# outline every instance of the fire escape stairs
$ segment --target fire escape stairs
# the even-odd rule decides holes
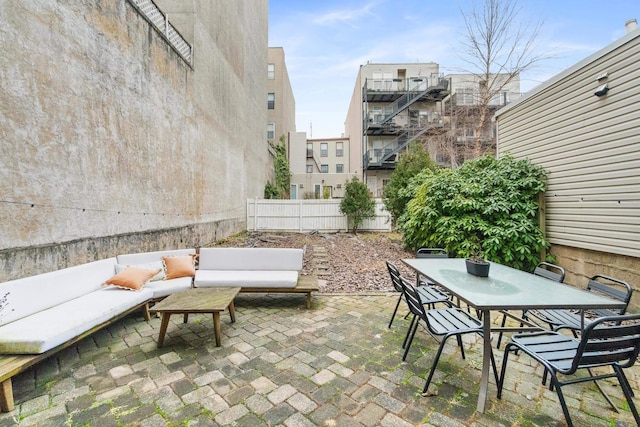
[[[383,117],[381,121],[375,122],[376,126],[381,126],[383,125],[416,102],[429,93],[438,93],[442,91],[446,91],[448,84],[447,80],[442,79],[437,86],[431,86],[425,85],[426,87],[422,86],[418,86],[417,88],[409,90],[399,98],[393,102],[391,112]],[[424,89],[420,88],[424,87]]]
[[[410,128],[401,134],[390,143],[383,147],[382,150],[383,155],[376,161],[368,161],[368,167],[376,166],[380,167],[405,148],[413,141],[429,130],[438,126],[430,124],[420,128]]]

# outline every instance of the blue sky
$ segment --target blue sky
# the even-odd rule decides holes
[[[437,62],[443,74],[459,72],[463,64],[457,52],[461,52],[460,41],[464,34],[462,11],[471,11],[472,0],[269,0],[269,46],[284,48],[286,62],[296,102],[296,130],[307,132],[307,137],[319,138],[340,137],[344,129],[344,121],[360,65],[370,62]],[[526,19],[543,22],[536,48],[541,53],[554,55],[534,69],[521,76],[521,90],[525,92],[625,35],[624,23],[633,17],[640,21],[640,0],[520,0],[521,16]]]

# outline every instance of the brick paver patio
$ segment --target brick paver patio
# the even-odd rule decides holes
[[[480,346],[472,336],[465,341],[467,358],[464,362],[454,344],[447,347],[434,378],[438,396],[422,397],[420,392],[437,343],[422,330],[417,336],[406,363],[401,362],[401,345],[409,322],[399,316],[390,330],[386,327],[397,298],[395,292],[370,295],[316,295],[311,310],[304,309],[304,297],[291,295],[240,294],[236,299],[236,323],[230,323],[227,312],[222,315],[222,347],[215,347],[211,316],[193,315],[185,325],[179,315],[171,319],[164,348],[156,348],[160,321],[157,317],[146,323],[141,314],[132,315],[14,378],[16,410],[0,415],[0,426],[211,426],[222,425],[245,426],[507,426],[511,425],[532,426],[566,425],[555,393],[540,385],[542,371],[524,357],[512,359],[502,401],[496,398],[496,388],[492,379],[486,413],[475,413],[481,362]],[[592,384],[566,387],[567,399],[576,426],[629,426],[636,425],[628,409],[613,413]],[[625,408],[622,392],[609,382],[604,382],[618,408]],[[627,373],[633,388],[639,390],[639,370],[635,367]],[[501,364],[502,350],[495,353]]]

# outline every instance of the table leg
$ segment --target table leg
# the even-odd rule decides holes
[[[171,314],[172,313],[164,312],[163,311],[162,316],[161,325],[159,335],[157,346],[158,348],[162,347],[164,340],[169,321]]]
[[[221,335],[220,316],[220,312],[217,311],[212,313],[213,315],[214,330],[216,345],[217,347],[221,346]]]
[[[229,312],[232,324],[233,323],[235,323],[235,310],[234,303],[235,302],[231,301],[228,307]]]
[[[490,310],[482,310],[483,328],[483,358],[482,369],[477,406],[477,412],[483,413],[485,406],[488,389],[489,372],[491,363],[490,358],[492,349],[491,348],[491,325]]]

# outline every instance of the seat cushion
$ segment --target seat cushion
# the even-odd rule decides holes
[[[152,291],[145,289],[135,292],[114,288],[104,288],[98,290],[20,319],[0,327],[0,353],[17,354],[38,354],[43,353],[109,320],[125,311],[143,303],[152,297]]]
[[[224,286],[260,288],[260,287],[269,288],[292,288],[296,286],[298,279],[298,271],[251,271],[243,270],[239,271],[227,270],[197,270],[194,282],[194,287],[207,287]]]
[[[182,278],[170,279],[171,280],[154,281],[148,282],[143,289],[147,289],[153,291],[153,298],[159,298],[167,296],[174,293],[183,291],[191,288],[193,279],[192,277],[180,277]]]

